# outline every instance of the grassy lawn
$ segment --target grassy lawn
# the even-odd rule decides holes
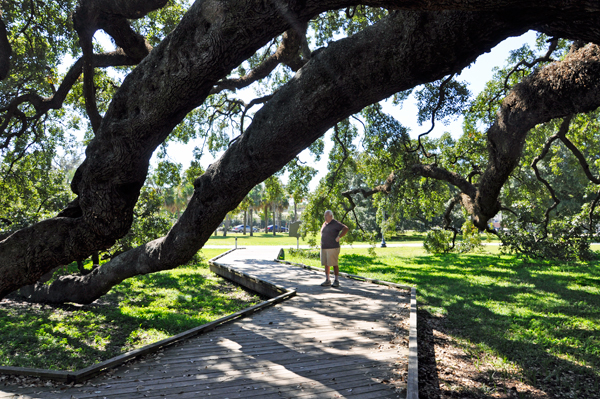
[[[417,286],[419,307],[444,321],[452,335],[464,348],[476,365],[485,358],[493,359],[496,376],[502,375],[520,378],[554,397],[598,398],[600,390],[600,261],[580,263],[538,262],[530,263],[512,256],[499,255],[495,247],[482,254],[451,254],[440,256],[426,254],[421,248],[376,248],[377,257],[368,256],[367,249],[344,249],[340,258],[341,270],[349,273]],[[292,257],[286,252],[286,260],[317,266],[321,263],[316,259]]]
[[[83,306],[67,305],[59,306],[39,305],[7,300],[0,302],[0,365],[65,370],[76,370],[206,323],[253,305],[261,301],[259,296],[251,294],[210,272],[206,260],[197,264],[184,266],[171,270],[129,279],[114,287],[107,295],[90,305]],[[221,253],[222,249],[204,249],[203,255],[207,260]]]
[[[253,245],[272,245],[288,247],[289,246],[296,246],[297,240],[293,237],[289,237],[288,233],[279,233],[275,236],[271,233],[265,233],[255,232],[252,237],[248,234],[228,232],[226,237],[222,237],[222,232],[217,236],[212,235],[205,245],[220,245],[233,246],[235,243],[235,238],[238,237],[238,246]],[[425,237],[425,233],[413,232],[408,232],[391,238],[388,242],[393,243],[421,243]],[[368,245],[369,243],[365,241],[357,241],[352,244],[363,244]],[[308,242],[300,238],[300,245],[308,245]],[[317,243],[320,242],[320,237],[317,237]],[[341,244],[347,244],[343,239]]]

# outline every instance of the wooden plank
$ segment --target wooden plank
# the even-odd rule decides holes
[[[37,378],[50,379],[62,382],[67,382],[74,372],[68,371],[54,370],[31,368],[0,366],[0,374],[27,376]]]
[[[122,355],[109,359],[105,361],[88,367],[76,372],[69,376],[68,382],[79,382],[84,381],[98,374],[107,369],[123,363],[134,358],[151,353],[153,353],[165,347],[193,336],[211,331],[217,327],[241,317],[248,315],[292,297],[297,293],[294,291],[290,291],[256,305],[250,307],[201,326],[185,331],[181,333],[135,350],[130,351]]]
[[[138,392],[138,387],[143,386],[145,391],[160,391],[162,397],[187,391],[199,391],[210,392],[214,395],[221,393],[237,392],[248,386],[263,388],[273,387],[273,381],[277,382],[276,387],[283,390],[290,389],[300,383],[306,382],[306,380],[314,377],[301,376],[290,370],[283,367],[267,373],[272,381],[257,381],[256,377],[264,376],[267,371],[260,369],[248,374],[228,374],[208,379],[196,380],[184,377],[172,378],[162,377],[157,384],[152,384],[153,381],[139,380],[134,384],[126,387],[118,386],[114,389],[96,387],[102,391],[102,396],[115,395],[125,396]],[[345,377],[352,382],[357,381],[356,376],[364,375],[369,372],[369,378],[383,378],[386,373],[374,367],[368,367],[377,362],[366,363],[365,367],[359,368],[355,366],[348,365],[338,368],[321,368],[327,372],[321,373],[312,372],[314,376],[319,377],[324,381],[335,379],[336,383],[343,382]],[[78,398],[93,397],[93,394],[87,395],[78,395]],[[115,388],[115,382],[110,383],[111,388]],[[335,371],[327,371],[331,369]]]
[[[77,371],[58,371],[43,369],[39,369],[15,367],[0,367],[0,373],[7,374],[41,378],[70,383],[71,382],[77,383],[88,379],[99,374],[105,370],[124,363],[134,358],[151,353],[153,353],[163,348],[185,339],[214,330],[217,327],[265,308],[281,302],[296,295],[295,290],[289,290],[278,296],[235,313],[186,331],[176,335],[131,351],[126,353]]]
[[[365,367],[369,368],[379,366],[383,363],[396,359],[395,355],[376,360],[368,359],[361,359],[354,356],[349,356],[344,358],[336,357],[333,359],[319,360],[319,358],[305,359],[298,361],[292,357],[267,366],[263,362],[272,362],[267,359],[262,362],[252,361],[243,364],[244,368],[237,369],[235,368],[228,369],[202,368],[203,364],[198,367],[191,367],[185,370],[180,369],[176,370],[170,369],[165,374],[160,370],[154,370],[152,375],[155,380],[151,385],[158,385],[163,384],[165,380],[172,379],[169,381],[184,381],[190,379],[182,376],[189,374],[197,377],[202,376],[202,382],[213,383],[224,378],[224,372],[229,377],[237,376],[239,378],[250,379],[265,373],[274,376],[282,372],[307,373],[318,373],[322,371],[334,370],[336,372],[343,370],[353,370],[361,367]],[[128,387],[139,385],[137,381],[149,379],[142,374],[130,375],[128,381],[113,381],[112,385],[119,386],[122,390]]]
[[[161,395],[166,396],[193,391],[209,392],[213,395],[226,394],[240,392],[247,392],[243,397],[252,396],[248,394],[248,386],[259,389],[275,389],[283,392],[294,389],[298,384],[313,383],[342,386],[338,384],[346,382],[350,386],[356,383],[358,377],[363,376],[367,383],[374,384],[376,379],[380,380],[386,378],[388,373],[374,367],[351,368],[347,366],[343,368],[335,368],[333,372],[326,369],[324,373],[306,373],[302,376],[283,368],[274,372],[268,373],[269,381],[260,381],[255,379],[262,374],[259,370],[248,376],[227,376],[212,380],[199,380],[194,382],[184,378],[174,379],[164,379],[162,386],[154,386],[142,381],[138,383],[143,385],[146,391],[160,391]],[[137,391],[134,386],[131,390],[102,391],[103,395],[109,394],[114,395],[124,395],[133,393]]]

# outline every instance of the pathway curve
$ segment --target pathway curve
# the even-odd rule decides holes
[[[340,288],[324,288],[319,285],[323,280],[323,274],[270,261],[276,257],[279,248],[236,249],[218,262],[286,287],[296,287],[297,296],[273,307],[195,338],[183,342],[109,372],[82,385],[33,388],[0,387],[0,398],[286,398],[405,398],[410,297],[410,292],[358,281],[342,279]]]

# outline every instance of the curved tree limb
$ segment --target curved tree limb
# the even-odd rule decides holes
[[[586,160],[584,155],[574,143],[566,137],[568,129],[564,132],[562,128],[558,133],[560,139],[576,158],[580,164],[588,180],[595,184],[600,184],[600,178],[593,175],[590,170],[590,167]]]
[[[422,165],[416,165],[412,168],[415,173],[444,180],[448,181],[463,190],[463,204],[473,216],[475,225],[482,230],[486,229],[487,223],[501,208],[498,198],[502,187],[519,162],[527,134],[535,125],[577,113],[588,112],[600,106],[600,48],[596,45],[590,44],[571,53],[562,61],[551,64],[527,77],[512,90],[503,102],[498,112],[497,120],[487,132],[488,142],[489,164],[479,180],[475,195],[467,184],[467,192],[457,184],[465,184],[450,172],[433,169],[428,170]]]
[[[5,79],[8,75],[10,68],[10,60],[12,49],[8,39],[7,33],[6,26],[1,18],[2,14],[0,10],[0,81]]]
[[[339,0],[309,0],[297,3],[280,1],[277,7],[259,0],[232,1],[227,3],[235,13],[226,17],[222,2],[207,0],[193,5],[176,29],[139,64],[116,93],[97,134],[88,147],[86,159],[76,173],[72,186],[78,197],[80,217],[50,219],[19,231],[0,243],[0,297],[23,285],[34,283],[43,274],[57,265],[88,256],[92,251],[106,248],[128,231],[132,218],[132,210],[144,180],[152,152],[185,115],[204,100],[214,85],[240,63],[278,34],[288,29],[290,15],[304,22],[324,10],[347,7],[356,3]],[[189,213],[165,240],[149,244],[122,258],[133,262],[122,264],[121,279],[139,267],[142,274],[187,260],[208,237],[227,211],[232,209],[254,185],[282,166],[339,120],[398,91],[457,72],[506,37],[546,23],[553,13],[566,17],[583,4],[568,2],[567,9],[555,9],[557,4],[565,5],[564,1],[536,2],[454,2],[413,1],[409,7],[437,8],[462,7],[512,10],[528,7],[539,12],[513,14],[484,12],[476,15],[476,22],[468,15],[456,15],[454,20],[446,14],[429,15],[419,22],[418,32],[448,29],[433,42],[430,35],[415,42],[407,24],[401,38],[411,37],[404,46],[392,45],[375,49],[371,40],[365,49],[377,50],[377,56],[370,60],[355,54],[341,66],[334,55],[324,68],[315,53],[306,67],[313,61],[327,79],[309,80],[304,72],[296,79],[307,85],[300,94],[282,90],[257,113],[251,126],[259,126],[267,119],[266,110],[281,112],[265,129],[266,134],[244,134],[230,149],[218,166],[228,173],[213,168],[196,184],[199,204],[191,207]],[[596,8],[592,5],[578,23],[576,30],[568,20],[560,29],[572,28],[575,35],[586,22],[593,27],[581,34],[598,33]],[[346,75],[332,76],[329,64],[338,70],[355,69],[365,76],[348,83]],[[291,126],[282,116],[300,104],[307,105]],[[368,5],[398,7],[409,4],[403,1],[370,1]],[[332,105],[331,95],[318,98],[335,84],[341,84],[332,92],[337,101]],[[380,70],[377,82],[367,78],[372,72]],[[344,54],[348,41],[334,47]],[[178,252],[171,257],[165,255],[173,250]],[[286,156],[272,157],[278,151]],[[229,154],[238,154],[233,161]]]
[[[437,166],[433,165],[416,164],[411,166],[411,170],[414,174],[439,180],[445,181],[455,186],[474,200],[477,192],[476,186],[471,183],[466,179],[458,174]]]
[[[283,87],[256,114],[251,124],[241,138],[232,144],[219,161],[213,163],[195,183],[195,192],[185,212],[166,236],[129,251],[118,256],[86,276],[67,276],[40,290],[32,299],[61,302],[68,301],[87,303],[104,294],[115,284],[133,275],[149,273],[174,267],[188,260],[203,244],[222,220],[225,214],[236,206],[256,184],[274,173],[336,123],[368,105],[421,82],[438,79],[469,64],[480,52],[490,48],[508,34],[514,34],[520,30],[488,14],[418,13],[396,13],[358,34],[330,45],[314,55],[299,74]],[[422,60],[434,56],[440,62],[425,71]],[[408,47],[395,45],[401,37],[413,37]],[[436,31],[442,43],[431,43],[430,31]],[[473,31],[479,31],[484,26],[487,35],[473,35]],[[381,47],[372,46],[372,39],[377,37]],[[445,30],[459,30],[450,37]],[[331,98],[339,99],[332,104]],[[336,79],[331,78],[336,70]]]
[[[359,188],[345,191],[341,193],[350,203],[350,207],[346,209],[346,213],[342,219],[342,222],[350,211],[352,211],[358,224],[358,220],[354,211],[356,205],[351,196],[359,193],[362,194],[365,199],[377,193],[389,194],[397,175],[393,172],[388,176],[383,184],[377,186],[372,189]]]
[[[489,164],[480,179],[476,201],[477,213],[476,218],[478,227],[484,227],[488,219],[494,216],[500,208],[497,200],[502,186],[518,163],[528,131],[537,124],[576,113],[591,111],[600,105],[600,48],[595,45],[590,45],[570,54],[562,61],[551,64],[524,79],[520,84],[516,85],[503,102],[496,121],[488,131],[488,142]]]
[[[445,87],[453,78],[455,74],[451,74],[445,79],[441,83],[439,87],[439,92],[438,101],[435,108],[432,111],[430,120],[431,126],[429,130],[423,133],[419,134],[417,139],[418,143],[416,149],[408,149],[408,152],[415,152],[421,150],[421,153],[427,158],[435,157],[437,164],[437,156],[434,154],[429,154],[425,149],[421,141],[421,138],[430,134],[434,130],[435,126],[435,120],[437,112],[440,110],[444,103],[446,95]]]
[[[152,49],[144,37],[133,31],[127,19],[139,18],[156,9],[166,6],[167,0],[141,1],[87,0],[81,2],[73,16],[74,27],[78,34],[83,55],[84,94],[86,110],[94,133],[99,129],[102,119],[96,103],[94,81],[93,52],[93,36],[97,30],[102,29],[107,33],[112,36],[118,46],[130,57],[140,62]]]
[[[0,125],[0,136],[4,141],[0,143],[0,149],[8,147],[12,139],[23,134],[41,117],[51,109],[57,109],[61,108],[68,94],[83,72],[83,58],[81,58],[72,65],[55,93],[49,97],[43,97],[34,92],[28,93],[15,98],[5,107],[1,109],[3,121]],[[103,68],[117,66],[128,66],[137,64],[137,61],[129,57],[120,49],[113,52],[101,54],[94,54],[92,58],[92,66],[95,68]],[[18,107],[26,103],[31,104],[37,113],[32,117],[28,119]],[[8,127],[13,121],[13,119],[17,119],[21,124],[20,129],[11,133],[6,133]]]
[[[275,52],[264,60],[262,63],[253,69],[246,75],[240,78],[228,79],[223,80],[217,83],[210,93],[215,94],[225,90],[237,90],[248,86],[257,81],[266,77],[280,64],[288,65],[294,71],[300,69],[306,62],[300,58],[300,53],[302,44],[306,29],[306,24],[303,32],[298,32],[294,29],[290,29],[283,33],[281,42]]]
[[[505,90],[509,90],[508,83],[511,76],[515,73],[520,70],[519,68],[524,65],[528,68],[532,68],[536,65],[543,62],[548,62],[552,60],[551,57],[552,53],[557,49],[558,45],[558,39],[553,37],[550,41],[550,45],[545,55],[534,60],[530,62],[523,60],[516,64],[509,72],[505,78],[503,86]]]

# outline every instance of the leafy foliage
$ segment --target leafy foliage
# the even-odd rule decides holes
[[[428,231],[425,239],[423,243],[423,246],[426,252],[435,254],[439,254],[451,252],[453,248],[451,244],[452,240],[453,233],[447,230],[439,228],[434,228]]]

